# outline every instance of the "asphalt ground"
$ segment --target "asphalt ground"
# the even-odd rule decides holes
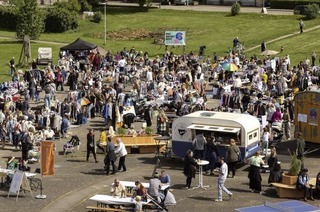
[[[131,154],[127,156],[126,163],[128,168],[128,172],[120,172],[115,175],[105,176],[103,170],[103,165],[104,154],[97,154],[99,163],[95,163],[91,155],[89,163],[85,162],[86,150],[86,136],[88,128],[93,128],[97,130],[104,126],[102,117],[98,117],[81,126],[82,127],[70,129],[74,134],[78,135],[82,143],[79,150],[72,154],[63,155],[62,150],[63,145],[70,139],[54,140],[57,148],[55,152],[55,174],[52,176],[45,176],[42,178],[43,182],[43,194],[47,195],[46,199],[36,199],[27,192],[21,194],[16,202],[14,196],[7,198],[8,187],[0,187],[0,211],[43,211],[47,212],[82,211],[87,211],[85,206],[91,206],[97,204],[88,199],[95,194],[108,194],[110,189],[111,184],[116,177],[122,180],[132,181],[139,180],[146,182],[150,179],[152,173],[156,162],[155,154]],[[178,211],[193,212],[198,210],[205,211],[232,211],[236,208],[262,204],[267,201],[270,202],[277,202],[286,200],[277,197],[274,189],[270,189],[267,184],[268,173],[262,173],[263,183],[263,189],[267,192],[262,195],[250,192],[247,175],[248,173],[248,165],[239,166],[235,178],[227,178],[226,185],[234,195],[231,200],[226,200],[222,202],[213,202],[217,195],[217,176],[204,175],[204,184],[210,186],[208,190],[199,189],[189,190],[185,189],[185,178],[182,173],[183,167],[183,160],[179,158],[168,158],[160,157],[161,163],[161,167],[171,176],[173,193],[176,199],[178,205],[169,207],[170,211]],[[294,141],[285,141],[279,145],[279,159],[282,163],[282,169],[289,169],[290,158],[287,148],[292,150],[296,147]],[[305,163],[309,170],[311,177],[315,177],[319,170],[319,152],[307,156]],[[12,146],[7,145],[5,150],[0,150],[1,166],[5,167],[5,162],[10,155],[21,157],[21,151],[15,151]],[[30,164],[32,171],[40,167],[40,163]],[[214,106],[217,104],[218,100],[209,100],[209,105]],[[194,179],[191,186],[197,186],[198,176]],[[58,100],[64,97],[65,93],[58,92]],[[309,203],[318,206],[320,201],[316,200],[317,201]],[[135,126],[138,130],[142,124],[137,122]],[[99,135],[99,131],[95,131],[96,139]],[[41,193],[37,191],[32,194],[37,195]],[[225,194],[223,198],[228,198]]]
[[[115,175],[105,176],[103,170],[103,154],[97,154],[99,163],[95,163],[91,155],[91,162],[85,162],[86,148],[86,136],[88,128],[98,129],[103,126],[102,118],[98,117],[93,120],[89,120],[87,124],[71,130],[72,132],[80,137],[82,143],[79,150],[72,156],[71,154],[63,155],[62,150],[63,145],[70,139],[55,140],[57,150],[55,153],[55,174],[52,176],[46,176],[42,177],[43,185],[43,194],[47,195],[47,199],[35,199],[27,192],[20,195],[17,202],[12,194],[8,199],[8,187],[0,187],[0,211],[43,211],[47,212],[82,211],[87,211],[84,207],[97,204],[88,198],[96,194],[108,194],[110,189],[111,184],[116,177],[122,180],[139,180],[147,182],[151,176],[156,162],[155,154],[131,154],[127,156],[126,163],[128,168],[128,172],[120,172]],[[231,200],[226,200],[222,202],[213,202],[217,195],[217,176],[204,175],[204,184],[211,186],[206,190],[201,189],[189,190],[185,189],[185,178],[182,173],[183,167],[183,161],[178,158],[166,158],[160,157],[161,165],[171,177],[173,193],[178,205],[169,207],[169,210],[178,212],[183,211],[187,212],[202,211],[233,211],[237,208],[263,204],[267,201],[272,202],[286,201],[277,197],[274,189],[270,189],[267,184],[268,173],[262,173],[263,183],[262,181],[263,189],[266,193],[262,195],[250,192],[247,175],[249,165],[243,165],[239,166],[235,178],[228,178],[226,182],[226,186],[234,194]],[[162,5],[162,9],[189,10],[230,12],[230,6],[199,5],[191,6]],[[294,141],[285,141],[280,144],[278,149],[279,159],[282,163],[282,167],[284,170],[288,169],[291,159],[287,150],[288,148],[292,150],[296,147]],[[309,173],[311,177],[315,177],[320,170],[319,165],[319,151],[308,155],[305,160],[305,166],[309,168]],[[12,155],[18,157],[22,156],[20,151],[15,151],[13,147],[8,145],[4,150],[0,150],[0,164],[3,168],[8,157]],[[290,10],[273,10],[268,8],[268,14],[285,15],[291,15],[294,13]],[[246,7],[241,7],[241,12],[251,12],[260,13],[262,8]],[[38,162],[34,164],[29,164],[33,171],[41,166]],[[209,107],[217,105],[217,100],[209,100]],[[192,186],[197,186],[198,175],[193,179]],[[318,198],[315,202],[308,202],[313,205],[319,206],[320,202]],[[65,95],[65,93],[58,92],[58,99],[62,99]],[[126,4],[122,2],[109,2],[110,4]],[[135,123],[135,127],[139,129],[142,123]],[[96,138],[100,135],[96,130],[95,134]],[[37,190],[32,196],[40,194]],[[225,194],[223,198],[228,198]]]

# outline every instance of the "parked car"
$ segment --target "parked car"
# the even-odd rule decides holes
[[[174,4],[174,0],[160,0],[162,6],[163,5],[170,5]]]
[[[296,6],[295,7],[293,12],[294,14],[305,15],[305,10],[306,12],[307,5],[298,5]]]
[[[193,5],[194,4],[193,0],[174,0],[174,4],[179,5]]]

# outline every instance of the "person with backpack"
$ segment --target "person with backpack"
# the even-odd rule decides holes
[[[310,195],[310,200],[314,201],[313,194],[313,185],[310,184],[310,178],[308,174],[308,170],[309,169],[305,168],[299,173],[296,185],[296,188],[301,191],[302,189],[304,192],[304,201],[308,202],[307,197],[308,192]]]
[[[32,133],[30,129],[26,132],[24,132],[20,135],[22,151],[22,160],[27,161],[28,159],[28,151],[32,149],[33,148],[33,144],[31,139],[31,135]]]

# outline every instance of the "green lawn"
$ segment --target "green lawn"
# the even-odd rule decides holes
[[[185,30],[187,38],[186,52],[194,51],[195,52],[199,51],[199,46],[204,45],[208,46],[205,53],[211,55],[214,50],[222,57],[231,45],[234,37],[238,36],[240,41],[244,42],[247,49],[260,44],[264,40],[268,41],[278,37],[296,32],[299,30],[298,24],[299,16],[280,16],[257,14],[244,14],[234,17],[226,13],[164,10],[151,10],[148,12],[136,12],[131,10],[127,13],[117,8],[107,8],[107,45],[103,46],[104,21],[98,24],[85,20],[79,20],[79,29],[59,34],[42,34],[39,40],[64,43],[69,43],[80,37],[83,39],[101,46],[114,52],[119,51],[124,47],[130,48],[134,46],[136,50],[143,51],[148,51],[151,56],[155,56],[164,52],[164,47],[153,44],[153,38],[140,38],[148,35],[149,33],[156,32],[164,33],[165,30]],[[319,29],[314,31],[298,35],[267,45],[267,49],[272,49],[279,50],[281,45],[285,47],[283,52],[290,55],[292,64],[296,64],[300,60],[310,55],[313,50],[319,49],[320,45],[317,41]],[[0,81],[6,79],[6,74],[8,70],[8,63],[11,57],[15,56],[17,62],[19,58],[22,44],[11,40],[0,39]],[[52,47],[54,56],[56,62],[59,48],[64,45],[32,43],[32,57],[36,59],[38,47]],[[0,30],[0,36],[9,37],[14,38],[16,33]],[[306,28],[318,25],[318,20],[305,21]],[[177,54],[182,54],[182,48],[170,49],[169,50]],[[248,52],[246,56],[250,56],[254,53],[259,53],[260,47],[258,49]]]

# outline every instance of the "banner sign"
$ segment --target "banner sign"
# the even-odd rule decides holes
[[[53,175],[54,173],[54,142],[44,141],[42,141],[41,144],[41,165],[42,175]]]
[[[182,46],[186,45],[186,41],[185,40],[186,38],[185,33],[186,35],[185,31],[165,31],[165,45],[184,45]]]

